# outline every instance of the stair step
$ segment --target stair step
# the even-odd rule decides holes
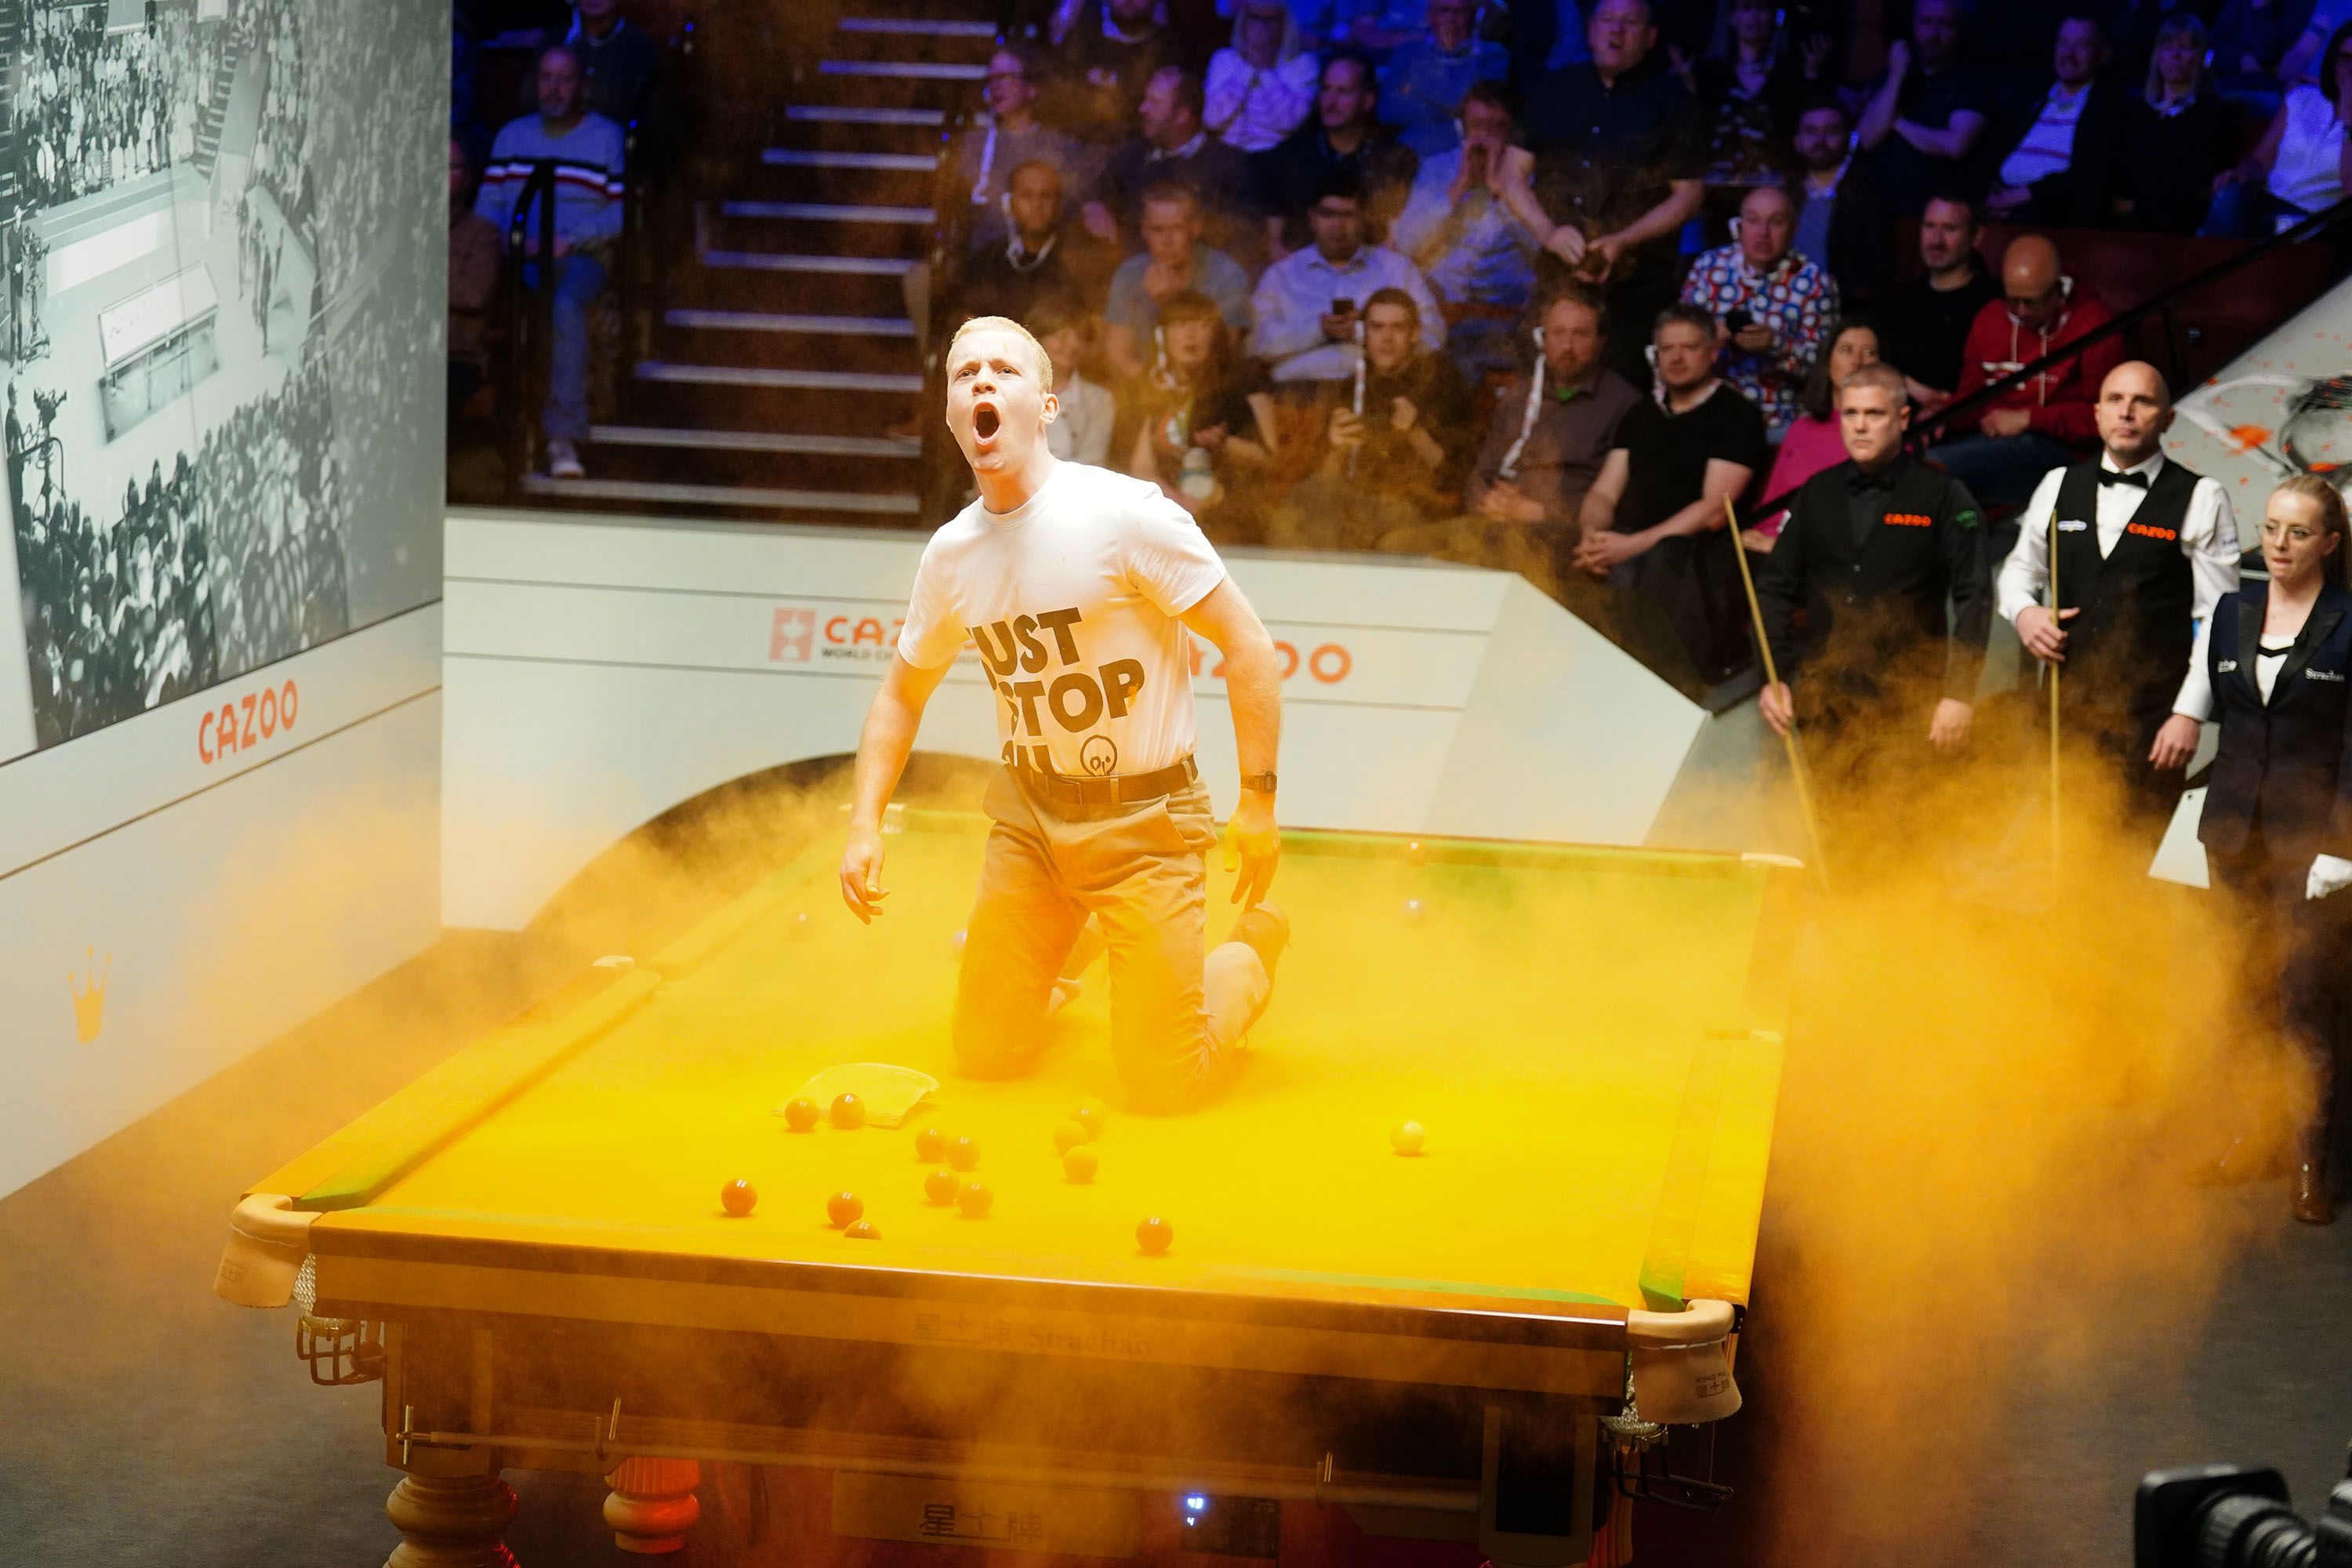
[[[938,220],[933,207],[866,204],[808,202],[730,201],[721,204],[721,216],[729,218],[795,222],[931,226]]]
[[[914,324],[908,318],[768,312],[680,307],[668,310],[664,317],[668,326],[685,330],[843,335],[914,339]]]
[[[764,150],[761,163],[772,167],[935,173],[940,158],[937,153],[903,153],[794,149],[772,147]]]
[[[846,33],[964,37],[993,40],[998,33],[996,24],[983,20],[959,20],[859,16],[841,18],[838,29]]]
[[[899,108],[836,104],[799,104],[787,107],[787,121],[942,128],[946,119],[945,110],[934,108]]]
[[[770,313],[781,307],[851,316],[903,317],[908,308],[903,279],[908,263],[893,260],[886,267],[865,265],[850,270],[847,262],[870,262],[876,258],[804,258],[767,250],[704,252],[700,265],[684,264],[672,268],[665,303],[677,307]],[[877,339],[845,340],[902,350],[903,340]],[[708,341],[744,341],[739,333],[713,333]],[[688,361],[709,356],[699,353],[671,353],[667,356]]]
[[[922,391],[921,374],[866,372],[839,372],[793,368],[673,363],[661,361],[642,361],[634,368],[636,378],[650,382],[750,388],[911,394]]]
[[[600,426],[591,428],[591,442],[597,447],[639,447],[796,456],[835,456],[912,460],[920,458],[923,447],[919,440],[828,434],[819,432],[671,428],[631,426]]]
[[[884,494],[702,485],[650,480],[597,479],[556,480],[536,474],[524,476],[521,486],[527,493],[551,498],[794,511],[835,512],[903,516],[918,514],[922,503],[915,494]]]
[[[916,263],[910,258],[859,257],[705,248],[699,254],[698,259],[704,267],[780,272],[902,278]]]
[[[820,62],[819,70],[821,75],[938,81],[981,81],[986,79],[987,68],[984,63],[959,63],[914,61],[825,59]]]

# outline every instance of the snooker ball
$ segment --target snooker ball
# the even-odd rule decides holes
[[[1418,1155],[1422,1151],[1425,1139],[1425,1130],[1418,1121],[1406,1121],[1395,1127],[1389,1135],[1393,1150],[1400,1155]]]
[[[830,1119],[837,1129],[848,1130],[862,1127],[866,1115],[864,1103],[856,1094],[844,1092],[832,1102]]]
[[[924,1189],[929,1201],[937,1205],[945,1206],[954,1202],[962,1180],[955,1171],[942,1167],[927,1173],[924,1184]]]
[[[985,1216],[992,1205],[993,1192],[980,1181],[974,1180],[962,1184],[956,1195],[958,1206],[966,1217],[977,1219]]]
[[[724,1184],[720,1194],[720,1203],[725,1214],[734,1217],[742,1217],[750,1215],[757,1201],[757,1191],[749,1181],[740,1178]]]
[[[1419,839],[1409,840],[1405,847],[1405,855],[1409,864],[1418,865],[1424,863],[1427,858],[1426,847]]]
[[[1402,910],[1402,918],[1407,924],[1419,924],[1425,914],[1425,907],[1420,899],[1409,899],[1404,901]]]
[[[794,912],[790,926],[790,934],[795,938],[803,937],[808,934],[812,925],[810,915],[805,910]]]
[[[843,1228],[845,1236],[853,1239],[878,1239],[880,1233],[870,1220],[859,1219]]]
[[[805,1097],[796,1097],[786,1105],[784,1111],[787,1125],[791,1131],[803,1133],[814,1131],[821,1118],[822,1112],[816,1102]]]
[[[967,942],[967,931],[960,928],[952,936],[950,945],[952,955],[958,958],[962,957]]]
[[[828,1198],[826,1207],[830,1222],[835,1227],[845,1227],[861,1218],[864,1213],[864,1204],[853,1192],[842,1191]]]
[[[1072,1111],[1071,1120],[1084,1130],[1089,1139],[1100,1138],[1107,1115],[1101,1101],[1090,1099],[1083,1101]]]
[[[1070,1151],[1091,1141],[1092,1135],[1088,1128],[1072,1120],[1057,1125],[1053,1133],[1053,1141],[1057,1152],[1066,1154]]]
[[[975,1167],[980,1157],[980,1148],[976,1141],[968,1134],[955,1139],[948,1145],[946,1152],[947,1163],[959,1172],[968,1172]]]
[[[1138,1226],[1136,1234],[1139,1246],[1146,1255],[1159,1256],[1168,1252],[1173,1238],[1172,1225],[1158,1215],[1145,1218]]]
[[[917,1158],[923,1163],[935,1163],[942,1158],[948,1146],[947,1135],[938,1127],[926,1127],[916,1134],[914,1146]]]
[[[1083,1144],[1067,1150],[1063,1156],[1063,1165],[1067,1179],[1074,1184],[1083,1184],[1092,1182],[1099,1168],[1099,1155],[1094,1148]]]

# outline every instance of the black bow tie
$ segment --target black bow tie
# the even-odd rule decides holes
[[[1851,480],[1851,489],[1856,493],[1881,490],[1893,491],[1896,478],[1890,468],[1874,473],[1857,468]]]
[[[2119,472],[2103,468],[2098,474],[2098,482],[2103,486],[2119,485],[2147,490],[2149,487],[2149,480],[2147,475],[2141,471]]]

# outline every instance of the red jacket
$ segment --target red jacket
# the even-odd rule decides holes
[[[1997,300],[1983,305],[1968,333],[1955,399],[1964,398],[2113,320],[2112,312],[2086,289],[2077,289],[2047,329],[2027,329],[2011,314],[2005,301]],[[2031,429],[2065,444],[2084,444],[2097,438],[2093,411],[2105,376],[2126,359],[2121,336],[2110,338],[2000,395],[1991,406],[2031,410]]]

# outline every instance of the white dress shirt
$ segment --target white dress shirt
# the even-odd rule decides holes
[[[2200,476],[2192,493],[2178,542],[2190,563],[2193,578],[2193,616],[2202,626],[2221,596],[2237,589],[2242,549],[2232,510],[2219,482]],[[1998,612],[2013,625],[2022,609],[2041,605],[2049,577],[2049,521],[2054,512],[2066,468],[2053,468],[2037,486],[2024,510],[2019,540],[2001,567],[1995,590]],[[2107,558],[2150,492],[2136,486],[2098,485],[2095,528],[2101,559]],[[2173,710],[2201,721],[2210,714],[2210,695],[2200,655],[2193,650]],[[2126,469],[2103,451],[2099,460],[2103,471],[2142,474],[2152,485],[2164,459],[2161,452]],[[2061,525],[2084,520],[2059,519]]]
[[[1422,347],[1434,353],[1444,345],[1446,326],[1441,307],[1422,273],[1408,258],[1387,247],[1366,245],[1346,262],[1331,263],[1311,244],[1265,268],[1251,300],[1256,326],[1250,342],[1251,353],[1270,362],[1271,378],[1277,382],[1344,380],[1354,374],[1360,353],[1357,344],[1326,339],[1320,322],[1336,299],[1350,299],[1360,313],[1374,292],[1385,287],[1401,288],[1417,302]]]

